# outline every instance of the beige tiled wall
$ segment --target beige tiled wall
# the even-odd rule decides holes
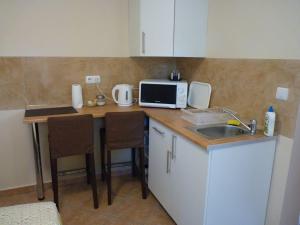
[[[84,81],[86,74],[100,74],[102,79],[100,87],[110,96],[111,88],[118,83],[131,83],[137,87],[139,80],[147,78],[166,78],[176,64],[185,79],[212,83],[213,90],[211,102],[211,106],[226,106],[236,111],[246,120],[254,118],[258,120],[261,127],[264,119],[264,113],[270,104],[274,106],[278,116],[277,123],[277,131],[284,136],[293,137],[295,125],[297,108],[300,100],[300,60],[269,60],[235,59],[194,59],[181,58],[177,59],[167,58],[78,58],[72,57],[68,58],[54,57],[1,57],[0,62],[0,109],[18,109],[23,108],[27,105],[71,105],[71,83],[80,83],[83,87],[85,101],[94,98],[98,91],[94,85],[86,85]],[[276,86],[288,87],[290,91],[289,101],[285,102],[275,100]]]
[[[198,81],[207,82],[212,85],[212,91],[211,106],[226,106],[236,111],[244,118],[248,120],[254,118],[258,120],[260,126],[263,126],[264,114],[269,105],[273,105],[277,113],[277,131],[281,134],[288,137],[293,137],[295,128],[296,116],[300,98],[300,60],[262,60],[240,59],[180,59],[177,59],[177,66],[182,73],[184,77],[190,81]],[[277,86],[288,87],[290,91],[288,101],[279,101],[275,99],[276,91]]]
[[[19,57],[18,58],[2,57],[0,60],[0,109],[17,109],[26,107],[26,105],[71,105],[71,85],[74,83],[79,83],[83,86],[84,100],[93,99],[98,92],[95,85],[85,85],[85,76],[88,74],[100,74],[102,79],[100,87],[107,95],[111,96],[111,90],[114,85],[118,83],[128,83],[133,84],[137,87],[139,80],[147,78],[166,78],[175,65],[175,59],[163,58],[67,58],[53,57],[49,58],[45,57]],[[137,90],[134,94],[137,95]]]

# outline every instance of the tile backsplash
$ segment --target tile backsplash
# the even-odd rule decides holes
[[[116,58],[90,57],[86,58],[66,57],[0,57],[0,110],[24,108],[28,105],[71,105],[71,84],[76,83],[82,84],[85,102],[92,99],[99,93],[95,85],[85,85],[85,76],[89,74],[101,74],[100,88],[109,96],[111,96],[111,88],[118,83],[129,83],[137,87],[139,80],[149,78],[167,78],[168,74],[177,66],[185,79],[212,83],[212,91],[211,106],[225,106],[235,110],[243,119],[257,119],[259,125],[263,126],[264,114],[269,105],[273,105],[277,113],[277,132],[288,137],[293,137],[297,112],[300,99],[300,60],[272,60],[250,59],[206,59],[184,58]],[[286,102],[275,99],[276,90],[278,86],[290,88],[289,98]],[[133,95],[137,96],[138,92],[136,88]]]
[[[300,99],[300,60],[275,60],[241,59],[195,59],[179,58],[177,61],[177,66],[184,78],[190,81],[196,81],[207,82],[212,85],[212,93],[210,106],[224,106],[232,109],[237,112],[240,116],[246,120],[254,119],[258,119],[258,125],[262,128],[264,120],[264,114],[267,110],[269,105],[273,105],[277,113],[276,129],[278,133],[288,137],[294,137],[294,132],[297,112]],[[288,101],[280,101],[275,99],[277,86],[289,88],[289,97]]]
[[[101,74],[101,81],[100,88],[109,96],[111,96],[111,90],[114,85],[118,83],[129,83],[137,87],[140,80],[148,78],[167,78],[168,74],[175,68],[175,59],[167,58],[81,58],[41,57],[19,57],[15,58],[7,57],[2,57],[0,60],[0,109],[13,109],[24,108],[28,105],[71,105],[71,84],[78,83],[82,85],[83,89],[84,100],[94,99],[99,92],[95,85],[89,85],[85,84],[85,76],[89,74]],[[137,89],[134,94],[137,96]]]

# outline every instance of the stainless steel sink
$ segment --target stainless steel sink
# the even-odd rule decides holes
[[[247,134],[249,134],[251,133],[247,130],[241,127],[228,125],[212,125],[214,126],[202,127],[194,127],[190,128],[190,129],[199,134],[204,136],[209,139],[216,139],[223,138],[234,137]]]

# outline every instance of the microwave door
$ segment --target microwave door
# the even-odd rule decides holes
[[[169,85],[163,84],[165,85],[157,84],[141,84],[141,97],[140,101],[143,103],[168,104],[173,105],[177,104],[176,103],[177,90],[177,86],[175,85]]]

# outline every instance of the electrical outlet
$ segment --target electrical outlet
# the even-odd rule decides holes
[[[86,84],[100,84],[101,80],[101,79],[100,75],[87,75],[85,79]]]
[[[289,90],[288,88],[278,87],[277,90],[276,95],[276,99],[284,101],[287,101],[288,99],[289,94]]]

